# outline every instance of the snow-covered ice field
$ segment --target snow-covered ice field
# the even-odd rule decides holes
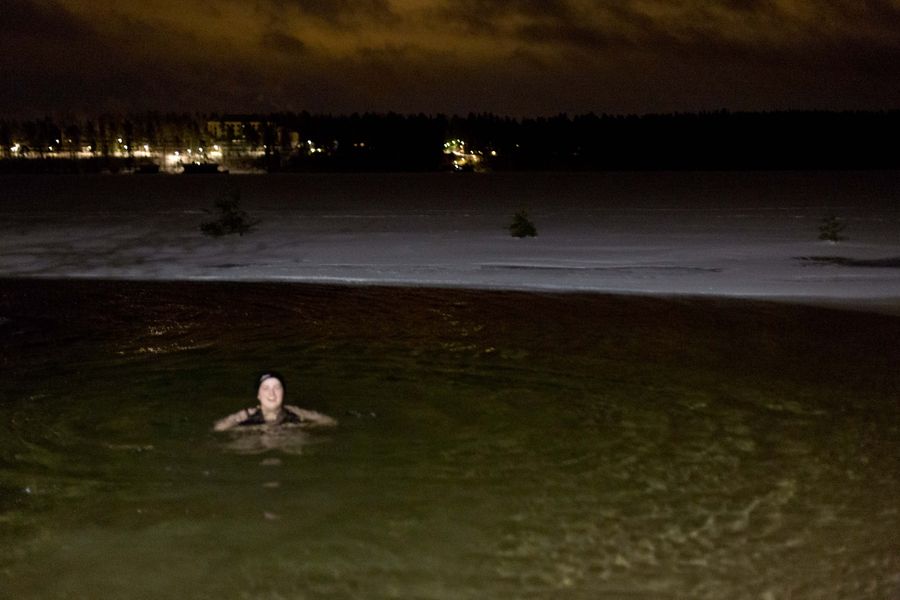
[[[266,176],[10,176],[0,179],[0,276],[359,283],[664,294],[693,294],[859,302],[900,300],[900,173],[888,172],[792,173],[569,173],[280,175]],[[228,185],[239,187],[242,208],[261,223],[248,235],[213,238],[200,234],[199,225]],[[539,230],[537,238],[515,239],[505,230],[518,209],[526,209]],[[828,214],[844,219],[846,240],[836,244],[818,240],[819,225]]]

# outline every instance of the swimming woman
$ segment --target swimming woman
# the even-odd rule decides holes
[[[266,372],[259,377],[257,391],[258,406],[240,411],[217,421],[212,428],[216,431],[223,431],[238,427],[269,425],[279,425],[292,424],[308,426],[337,426],[337,420],[318,412],[284,404],[285,386],[284,378],[276,372]]]

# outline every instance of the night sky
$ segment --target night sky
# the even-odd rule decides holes
[[[715,110],[854,109],[891,109],[900,107],[900,0],[0,0],[0,116],[19,117],[66,112],[198,111],[239,112],[308,111],[316,113],[384,112],[461,114],[487,112],[513,116],[596,113],[644,113]]]

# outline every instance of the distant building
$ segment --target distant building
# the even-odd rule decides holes
[[[246,141],[248,137],[248,129],[255,133],[256,136],[261,136],[263,129],[266,124],[264,121],[235,116],[226,116],[218,120],[208,120],[206,125],[207,131],[212,138],[221,141],[235,142],[240,141]]]

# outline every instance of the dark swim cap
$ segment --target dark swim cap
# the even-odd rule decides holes
[[[259,387],[264,381],[268,379],[273,378],[277,379],[281,384],[283,389],[286,391],[286,386],[284,378],[281,374],[275,371],[266,371],[261,374],[257,379],[255,391],[258,391]]]

